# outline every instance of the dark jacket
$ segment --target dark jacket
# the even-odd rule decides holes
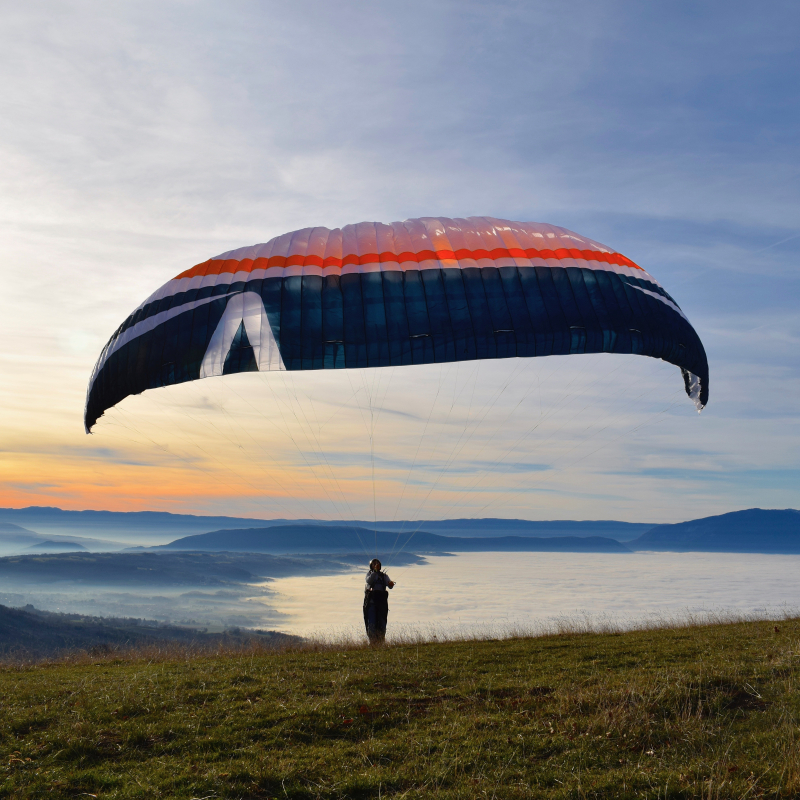
[[[365,591],[370,592],[385,592],[389,588],[390,578],[386,573],[370,570],[366,576],[366,582]]]

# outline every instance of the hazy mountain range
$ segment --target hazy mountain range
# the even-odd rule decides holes
[[[131,546],[127,543],[76,535],[72,531],[68,534],[53,532],[46,527],[41,532],[27,528],[5,521],[0,521],[0,554],[25,552],[29,550],[43,552],[63,552],[67,550],[79,550],[112,551]]]
[[[498,552],[630,552],[627,547],[614,539],[596,536],[582,537],[571,536],[551,537],[518,536],[472,537],[445,536],[424,531],[389,532],[353,526],[286,525],[279,526],[232,530],[223,530],[185,537],[155,549],[162,550],[223,551],[282,553],[349,553],[360,552],[382,554],[383,558],[412,549],[415,553]]]
[[[342,526],[394,531],[412,531],[422,528],[429,532],[462,537],[528,536],[547,537],[574,536],[601,536],[623,541],[634,539],[653,527],[653,523],[632,523],[616,521],[536,521],[509,519],[464,519],[429,521],[389,521],[339,520],[324,521],[309,519],[290,520],[281,518],[269,520],[220,516],[202,516],[146,511],[141,512],[71,511],[48,507],[30,507],[20,509],[0,508],[0,545],[4,526],[16,527],[39,539],[31,540],[29,545],[44,538],[53,541],[65,538],[91,549],[111,550],[136,545],[154,545],[165,544],[179,537],[225,529],[254,528],[294,525]]]
[[[782,553],[800,553],[800,510],[778,510],[750,509],[674,524],[655,526],[638,538],[627,544],[630,548],[638,550]]]
[[[41,552],[64,552],[68,550],[117,551],[136,546],[165,547],[169,549],[224,550],[281,553],[352,553],[377,548],[389,552],[410,547],[418,552],[530,551],[621,552],[640,550],[800,553],[800,511],[751,509],[669,525],[612,521],[539,521],[494,519],[422,521],[329,521],[243,518],[186,515],[157,512],[67,511],[55,508],[31,507],[20,509],[0,509],[0,553]]]

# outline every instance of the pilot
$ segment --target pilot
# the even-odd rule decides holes
[[[375,557],[370,563],[367,575],[363,608],[366,632],[371,644],[381,644],[385,639],[388,611],[388,591],[396,585],[382,569],[381,561]]]

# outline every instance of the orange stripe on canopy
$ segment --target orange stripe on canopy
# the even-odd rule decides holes
[[[323,258],[314,254],[294,254],[287,256],[273,256],[269,258],[244,259],[240,261],[233,259],[211,259],[195,266],[177,275],[175,279],[241,272],[277,267],[312,266],[323,268],[341,268],[351,265],[362,265],[378,263],[418,263],[431,260],[450,261],[514,258],[557,260],[570,259],[600,262],[637,269],[642,268],[622,254],[599,251],[558,248],[554,250],[546,249],[495,248],[490,251],[483,249],[470,250],[460,249],[456,251],[446,250],[393,253],[388,252],[359,255],[349,254],[342,258],[332,257]]]

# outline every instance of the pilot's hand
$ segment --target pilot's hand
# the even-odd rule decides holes
[[[396,585],[395,582],[390,580],[388,583],[389,588],[393,588]]]

